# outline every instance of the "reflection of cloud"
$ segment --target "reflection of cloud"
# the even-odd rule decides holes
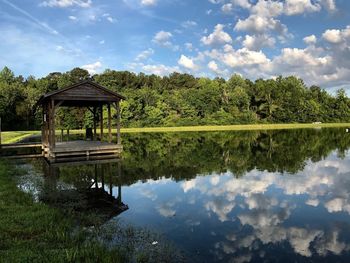
[[[176,212],[176,210],[171,207],[168,203],[164,204],[163,204],[157,208],[158,212],[163,216],[166,217],[170,217],[175,216]]]
[[[349,201],[342,198],[335,198],[325,203],[325,206],[329,212],[334,212],[347,211],[349,214],[350,212],[350,206],[348,202]]]
[[[173,200],[167,201],[169,202],[164,203],[157,207],[158,212],[163,216],[166,217],[170,217],[175,216],[176,212],[175,208],[174,207],[176,203],[181,201],[181,199],[177,197]]]
[[[215,199],[214,201],[210,201],[204,205],[207,210],[210,210],[216,214],[219,218],[220,221],[223,222],[228,220],[227,216],[232,210],[235,206],[235,203],[233,202],[226,202],[225,200],[219,199]]]
[[[309,199],[305,202],[307,205],[314,206],[315,207],[319,205],[319,200],[315,199]]]
[[[155,192],[150,189],[146,188],[148,189],[141,189],[140,193],[142,193],[140,194],[152,200],[153,201],[155,201],[157,198],[157,194],[156,196]]]
[[[182,183],[182,186],[183,190],[185,193],[194,188],[195,188],[196,184],[196,179],[191,179],[193,180],[186,181]]]
[[[210,180],[211,184],[215,186],[218,185],[219,181],[220,183],[220,177],[217,175],[213,175],[215,176],[211,176]]]
[[[251,212],[244,214],[238,215],[238,217],[243,225],[247,224],[250,225],[255,228],[258,227],[271,226],[275,226],[280,224],[284,221],[290,216],[291,212],[289,209],[281,209],[277,211],[272,209],[270,210],[254,210]]]
[[[344,242],[340,242],[339,239],[339,234],[338,229],[337,231],[333,231],[327,235],[325,235],[320,239],[317,242],[317,246],[316,244],[315,248],[319,254],[325,256],[329,251],[337,255],[339,255],[344,251],[348,251],[350,248],[349,244],[345,244]]]
[[[281,242],[288,242],[295,252],[301,256],[310,257],[315,253],[321,256],[325,256],[331,253],[338,255],[350,249],[350,245],[340,239],[339,230],[320,229],[311,227],[293,226],[294,219],[289,221],[294,210],[303,203],[293,203],[295,199],[302,201],[307,205],[319,208],[323,206],[331,213],[343,211],[350,213],[350,162],[349,158],[340,161],[333,152],[327,159],[314,163],[308,162],[303,170],[295,174],[284,174],[253,170],[243,177],[235,178],[230,172],[220,175],[214,174],[210,177],[198,177],[181,185],[185,193],[191,189],[197,191],[202,195],[196,197],[197,202],[203,200],[205,209],[214,213],[221,222],[230,220],[229,215],[237,205],[237,211],[243,210],[233,218],[237,217],[242,225],[246,225],[250,231],[244,232],[239,229],[225,236],[227,240],[215,243],[215,253],[218,258],[225,258],[229,255],[236,260],[240,257],[250,260],[249,256],[244,254],[245,250],[253,251],[260,246],[271,245],[279,246]],[[264,257],[265,253],[261,253],[260,257]],[[284,225],[288,219],[288,225]],[[334,223],[330,220],[329,224]]]

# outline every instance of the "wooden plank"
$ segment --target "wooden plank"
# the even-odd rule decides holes
[[[2,144],[1,147],[3,149],[8,149],[23,148],[27,148],[42,147],[42,143],[38,142],[39,143],[20,143],[6,144]]]
[[[42,154],[30,154],[26,155],[15,155],[7,156],[3,156],[0,158],[9,159],[20,159],[35,158],[42,158]]]
[[[63,158],[57,159],[50,164],[54,166],[55,167],[59,167],[63,165],[66,166],[76,166],[80,165],[99,164],[103,164],[116,163],[121,161],[121,159],[116,157],[115,155],[105,155],[103,156],[94,156],[87,159],[86,156],[82,157],[71,158]]]

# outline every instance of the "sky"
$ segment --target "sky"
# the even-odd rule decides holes
[[[92,74],[102,72],[106,69],[125,70],[150,74],[167,75],[175,71],[192,74],[198,77],[223,77],[227,79],[234,73],[253,80],[260,78],[273,78],[280,75],[284,76],[295,75],[303,79],[307,85],[318,85],[332,92],[343,87],[350,93],[350,1],[346,0],[147,0],[0,0],[0,67],[9,66],[17,75],[42,77],[51,72],[64,72],[79,66],[86,69]]]

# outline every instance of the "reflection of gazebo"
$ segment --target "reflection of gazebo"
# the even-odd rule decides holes
[[[74,156],[85,156],[101,154],[116,154],[121,152],[122,148],[120,134],[120,101],[126,98],[119,94],[91,81],[87,80],[56,91],[51,92],[44,95],[39,99],[38,104],[42,106],[43,112],[42,141],[43,153],[45,157],[52,159],[52,158]],[[62,106],[71,107],[86,107],[93,113],[93,141],[78,141],[56,142],[55,137],[55,112],[57,108]],[[112,142],[111,106],[115,107],[117,111],[117,144]],[[106,105],[108,112],[108,141],[103,143],[103,106]],[[100,118],[100,141],[96,141],[96,123],[99,108]]]
[[[84,214],[91,219],[90,223],[94,224],[99,221],[103,223],[127,210],[130,207],[122,202],[122,184],[121,161],[119,158],[95,156],[90,158],[90,160],[78,161],[62,161],[51,163],[43,160],[43,166],[44,182],[40,192],[39,199],[43,202],[67,211],[71,211],[72,209],[80,214]],[[75,179],[72,181],[66,181],[61,177],[66,178]],[[96,216],[98,216],[98,220],[95,223]],[[69,178],[69,174],[74,176]],[[64,183],[59,186],[59,182]]]

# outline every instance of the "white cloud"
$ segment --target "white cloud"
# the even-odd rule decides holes
[[[170,32],[164,31],[160,31],[156,33],[152,41],[157,44],[161,46],[167,47],[171,47],[173,46],[171,42],[171,40],[173,36]]]
[[[208,64],[208,68],[215,72],[218,70],[218,66],[216,62],[214,61],[210,61]]]
[[[99,44],[105,44],[105,40],[101,40],[100,42],[99,40]]]
[[[143,71],[149,74],[153,74],[157,75],[162,76],[168,75],[174,72],[181,72],[179,68],[175,66],[175,67],[168,66],[161,64],[156,64],[150,65],[142,65],[142,71]]]
[[[196,184],[196,180],[194,179],[186,181],[184,181],[181,185],[181,186],[184,192],[185,193],[194,188],[195,188]]]
[[[178,64],[188,69],[193,70],[197,69],[198,68],[196,64],[192,61],[194,60],[184,55],[181,55],[180,59],[178,60]]]
[[[49,7],[57,7],[64,8],[69,7],[76,6],[84,8],[87,8],[91,6],[92,2],[91,0],[48,0],[46,1],[42,1],[44,2],[40,3],[40,6]]]
[[[153,6],[157,4],[157,0],[141,0],[141,5],[148,6]]]
[[[248,9],[251,8],[252,5],[250,4],[249,0],[231,0],[231,2],[232,2],[234,6],[238,6],[239,7]]]
[[[287,27],[278,20],[272,17],[267,17],[254,14],[254,15],[249,16],[247,19],[243,20],[239,19],[234,28],[235,30],[240,31],[246,31],[256,33],[264,33],[270,31],[274,31],[280,34],[281,35],[287,35],[288,31]]]
[[[315,44],[317,41],[317,39],[315,35],[309,35],[311,36],[307,36],[303,38],[303,41],[307,44]]]
[[[87,64],[80,67],[84,69],[85,69],[91,74],[95,74],[101,69],[102,65],[103,64],[99,61],[94,62],[96,63]]]
[[[217,76],[227,77],[228,76],[230,71],[226,69],[221,69],[217,63],[216,61],[212,60],[208,62],[207,66],[210,70],[211,71]],[[210,179],[212,180],[210,180],[213,185],[217,185],[220,181],[220,177],[219,176],[215,176]]]
[[[284,7],[282,2],[269,0],[259,0],[251,9],[251,14],[255,14],[262,17],[276,17],[282,14],[283,14]]]
[[[152,55],[154,54],[154,50],[150,48],[147,48],[149,49],[143,51],[138,55],[137,56],[135,59],[135,61],[140,61],[144,60],[148,58]]]
[[[286,0],[285,5],[285,14],[288,15],[294,15],[303,14],[307,12],[318,12],[321,10],[321,6],[320,4],[311,2],[311,0]]]
[[[209,35],[210,36],[205,37],[205,36],[201,38],[201,42],[206,45],[212,45],[221,44],[232,43],[232,39],[230,35],[224,31],[223,32],[224,25],[220,24],[217,24],[215,27],[214,32]]]
[[[233,50],[233,49],[228,52],[225,53],[222,58],[224,63],[231,67],[243,67],[247,66],[264,64],[269,62],[269,60],[265,55],[264,53],[260,51],[258,52],[249,50],[246,48],[241,48],[243,49]]]
[[[221,9],[223,13],[231,13],[233,9],[233,4],[231,3],[228,3],[224,4],[221,8]]]
[[[76,21],[77,19],[77,17],[75,16],[69,16],[68,18],[71,20]]]
[[[322,37],[327,41],[331,43],[335,43],[336,44],[341,42],[342,40],[343,35],[341,31],[337,29],[330,29],[332,30],[327,30],[323,33]]]
[[[270,48],[274,46],[276,41],[275,40],[274,38],[269,36],[265,34],[261,34],[259,35],[246,35],[245,38],[242,43],[244,47],[250,50],[257,51],[261,50],[264,47],[270,47]]]

